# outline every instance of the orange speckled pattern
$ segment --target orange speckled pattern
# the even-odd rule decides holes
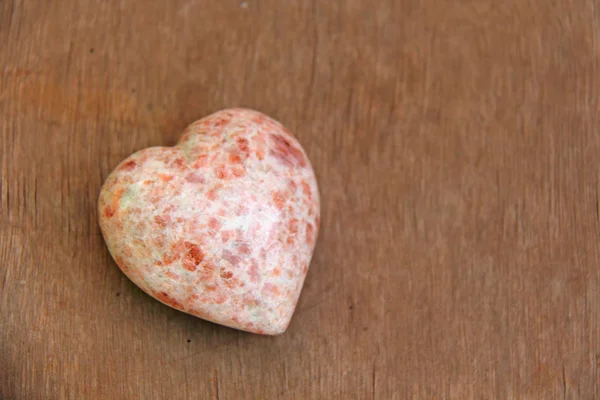
[[[121,270],[145,292],[171,307],[213,322],[249,332],[274,335],[285,331],[291,319],[309,267],[319,228],[319,195],[315,175],[305,152],[291,133],[279,123],[259,112],[245,109],[226,109],[199,120],[187,127],[176,147],[157,147],[141,150],[125,160],[110,174],[101,190],[98,202],[100,226],[108,248]]]

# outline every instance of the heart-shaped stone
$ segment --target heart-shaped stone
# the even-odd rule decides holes
[[[176,146],[147,148],[129,156],[110,174],[101,190],[98,202],[100,226],[108,248],[121,270],[145,292],[171,307],[213,322],[246,331],[263,334],[279,334],[285,331],[292,317],[311,260],[319,226],[319,194],[315,176],[307,156],[293,135],[279,123],[259,112],[243,109],[226,109],[197,121],[187,128]]]

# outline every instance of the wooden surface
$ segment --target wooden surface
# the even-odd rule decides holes
[[[0,398],[7,399],[588,399],[600,398],[600,126],[599,7],[595,0],[470,0],[300,1],[0,0]],[[322,230],[299,306],[287,334],[279,337],[262,337],[217,326],[170,309],[141,292],[120,272],[106,250],[98,228],[95,204],[104,177],[127,155],[146,146],[173,144],[188,122],[231,105],[256,108],[282,121],[297,135],[313,162],[322,192]]]

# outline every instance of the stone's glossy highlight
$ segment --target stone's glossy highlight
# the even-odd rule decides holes
[[[101,191],[98,202],[100,226],[109,250],[122,271],[145,292],[171,307],[219,324],[259,334],[279,334],[285,331],[291,319],[308,270],[319,227],[319,195],[316,179],[308,158],[294,136],[279,123],[259,112],[243,109],[227,109],[190,124],[175,147],[158,147],[141,150],[123,161],[108,177]]]

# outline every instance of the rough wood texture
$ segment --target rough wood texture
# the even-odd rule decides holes
[[[52,1],[0,0],[0,399],[406,399],[410,398],[587,399],[600,398],[600,144],[598,40],[600,9],[594,0],[483,0],[213,1],[167,0]],[[322,230],[306,285],[290,329],[282,337],[261,337],[213,325],[166,307],[141,292],[118,270],[105,248],[97,223],[96,200],[103,178],[127,155],[146,146],[173,144],[188,122],[230,105],[254,107],[285,123],[298,137],[313,162],[322,189]]]

